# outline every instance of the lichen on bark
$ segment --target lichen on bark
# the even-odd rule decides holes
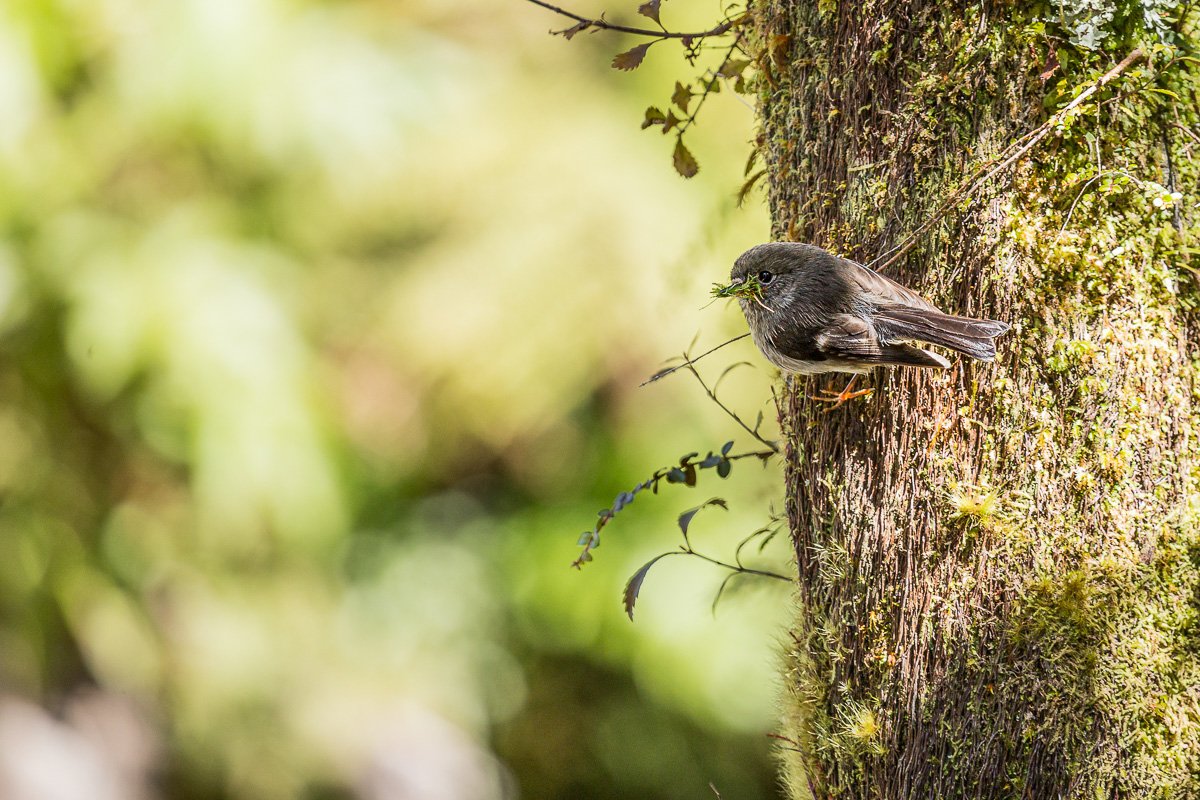
[[[1197,88],[1195,20],[1169,20],[1170,37],[1129,13],[1095,51],[1083,50],[1033,6],[985,3],[964,7],[886,0],[854,4],[769,0],[755,5],[763,142],[776,237],[813,242],[865,261],[905,238],[971,172],[1137,46],[1146,58],[1072,115],[1030,155],[956,208],[888,273],[953,311],[1015,324],[994,364],[959,364],[942,375],[915,370],[876,374],[876,395],[847,410],[822,415],[799,384],[784,403],[788,507],[802,589],[787,678],[782,755],[786,782],[794,798],[1184,798],[1200,796],[1200,422],[1197,412],[1200,328],[1195,312],[1200,291],[1189,259],[1198,241]]]

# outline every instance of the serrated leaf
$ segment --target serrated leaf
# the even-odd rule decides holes
[[[682,120],[676,116],[673,111],[669,111],[664,122],[662,131],[664,134],[678,125]]]
[[[626,585],[623,595],[623,604],[628,617],[632,622],[634,609],[637,600],[643,583],[650,569],[661,559],[675,553],[663,553],[653,558],[633,574]]]
[[[638,45],[625,52],[619,54],[612,60],[612,67],[619,70],[626,71],[630,71],[636,69],[642,62],[652,42]]]
[[[645,118],[640,128],[645,129],[653,125],[666,123],[667,118],[663,111],[655,106],[649,106],[645,112]]]
[[[681,138],[677,140],[673,155],[673,165],[677,172],[684,178],[692,178],[698,173],[699,169],[698,163],[693,155],[684,144]]]
[[[671,98],[672,102],[685,113],[687,113],[690,100],[694,95],[690,88],[677,81],[675,85],[675,90]]]
[[[657,24],[661,25],[659,17],[661,0],[649,0],[638,7],[638,13],[652,20]]]

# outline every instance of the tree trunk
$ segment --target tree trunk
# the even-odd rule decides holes
[[[1195,21],[1170,22],[1174,35],[1146,23],[1140,6],[1108,23],[1097,50],[1093,20],[1052,3],[1045,24],[1007,4],[962,7],[901,0],[854,3],[766,0],[755,5],[764,86],[760,111],[776,238],[812,242],[866,262],[917,229],[968,174],[1040,124],[1141,44],[1144,53],[1024,156],[956,205],[886,272],[950,312],[1011,321],[995,363],[957,363],[944,373],[907,369],[874,372],[875,395],[827,414],[806,396],[814,386],[798,383],[780,410],[787,443],[787,506],[801,586],[785,718],[784,772],[793,798],[1184,798],[1200,796],[1200,425],[1197,417],[1198,287],[1186,259],[1194,243],[1198,136],[1195,66],[1151,45],[1164,36],[1188,53],[1196,48]]]

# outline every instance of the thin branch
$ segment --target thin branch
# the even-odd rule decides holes
[[[709,95],[713,93],[706,82],[705,88],[698,101],[679,128],[677,132],[677,138],[681,137],[694,123],[701,109]],[[712,81],[720,78],[722,73],[742,43],[742,37],[739,33],[727,50],[720,64],[713,74]]]
[[[873,259],[867,266],[877,270],[883,270],[892,265],[914,247],[920,237],[933,227],[964,197],[1027,154],[1076,108],[1138,61],[1144,57],[1144,52],[1139,48],[1132,52],[1041,125],[1018,138],[998,155],[981,166],[939,205],[926,221],[922,224],[901,243]],[[887,260],[875,265],[886,256]]]
[[[1085,183],[1071,205],[1059,233],[1062,234],[1068,227],[1078,204],[1086,193],[1088,188],[1097,181],[1112,175],[1117,175],[1122,176],[1128,179],[1140,188],[1144,188],[1144,182],[1128,172],[1121,170],[1114,169],[1099,172]]]
[[[757,430],[751,428],[734,412],[721,402],[715,393],[707,384],[694,366],[689,362],[684,365],[693,375],[700,384],[709,398],[752,437],[775,453],[779,453],[777,444],[762,437]]]
[[[794,583],[796,579],[767,570],[760,570],[728,563],[693,550],[689,547],[681,547],[679,552],[697,557],[712,564],[732,571],[736,573],[756,575],[773,578],[790,583]]]
[[[531,3],[573,20],[589,28],[608,30],[661,39],[667,38],[676,39],[699,39],[721,35],[744,22],[750,16],[746,12],[735,18],[728,19],[708,31],[683,33],[639,28],[610,23],[602,18],[587,18],[541,0],[526,0]]]
[[[639,388],[659,380],[679,370],[690,366],[702,358],[732,343],[747,337],[751,334],[747,332],[724,342],[712,348],[693,359],[689,357],[685,354],[683,363],[656,373],[648,379],[639,385]]]

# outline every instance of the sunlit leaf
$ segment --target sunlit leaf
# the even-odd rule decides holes
[[[686,178],[692,178],[698,173],[699,169],[698,163],[693,155],[684,144],[681,138],[677,140],[673,155],[673,161],[674,167],[679,174]]]
[[[742,72],[751,62],[744,59],[729,59],[720,69],[717,74],[723,77],[730,78],[734,78],[740,76]]]
[[[661,25],[659,16],[661,0],[649,0],[638,7],[638,13],[652,20],[656,23]]]
[[[690,100],[694,95],[690,88],[677,81],[675,85],[675,90],[670,100],[685,113],[687,113]]]
[[[666,116],[662,110],[654,106],[649,106],[645,112],[645,118],[640,128],[644,129],[656,124],[662,124],[666,122]]]
[[[619,54],[612,60],[612,67],[619,70],[628,71],[636,69],[642,62],[652,42],[638,45],[625,52]]]

